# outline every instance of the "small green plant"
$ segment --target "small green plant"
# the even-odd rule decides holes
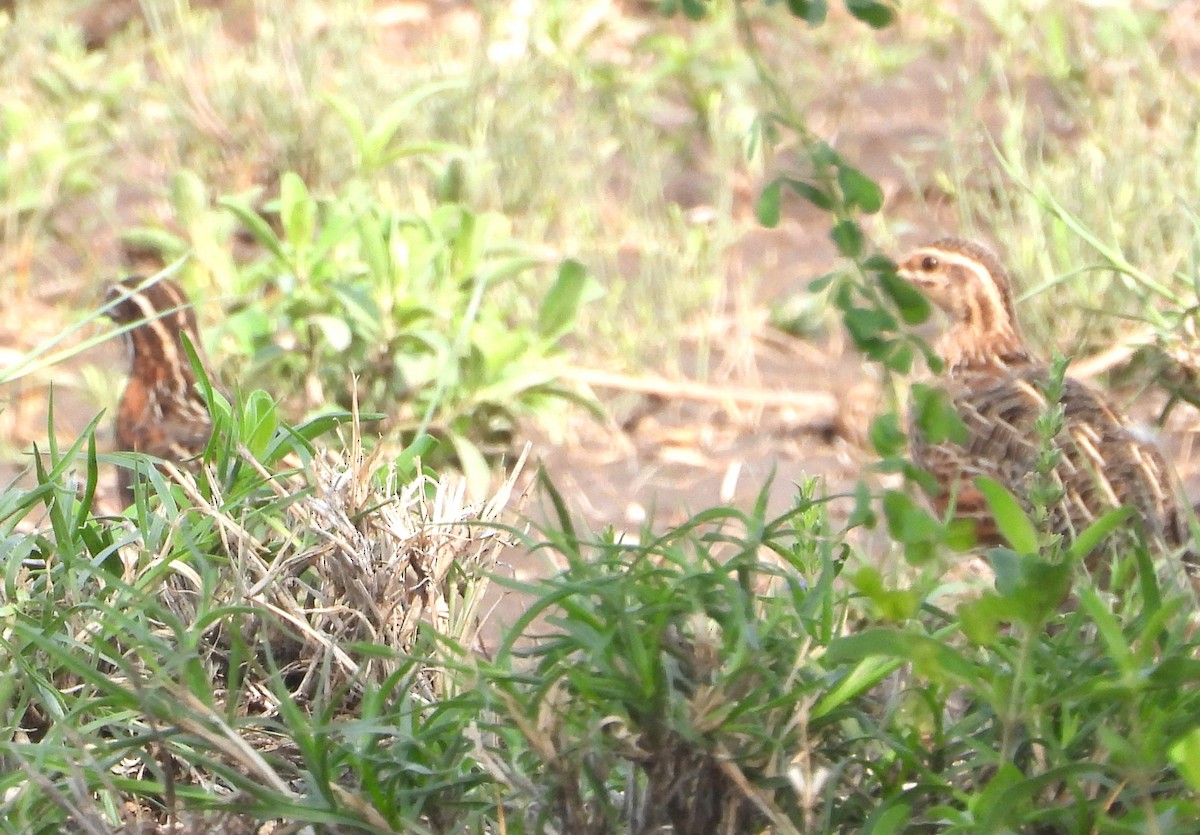
[[[995,483],[979,482],[1010,548],[992,551],[997,589],[956,601],[936,578],[901,590],[859,567],[849,588],[838,579],[847,563],[864,561],[832,522],[814,483],[801,484],[795,507],[777,518],[767,514],[768,487],[750,510],[712,507],[676,529],[629,540],[610,530],[593,537],[576,527],[554,485],[542,479],[554,520],[523,545],[564,558],[567,571],[520,587],[533,602],[485,656],[474,652],[479,583],[495,547],[501,496],[484,511],[461,507],[442,519],[447,499],[407,454],[381,479],[357,447],[327,469],[314,458],[310,489],[271,491],[246,453],[251,446],[271,454],[269,402],[255,394],[219,421],[216,468],[228,478],[163,489],[117,525],[86,512],[97,469],[88,435],[69,449],[50,448],[34,489],[0,493],[0,651],[12,670],[0,691],[3,831],[113,826],[133,806],[160,820],[279,820],[408,832],[605,832],[661,824],[680,831],[831,832],[1088,830],[1164,819],[1183,832],[1200,822],[1194,779],[1194,720],[1200,701],[1189,600],[1148,574],[1120,596],[1103,593],[1072,570],[1086,552],[1127,518],[1116,511],[1083,532],[1061,563],[1045,561],[1029,514]],[[47,513],[47,534],[17,529],[39,506]],[[66,477],[82,465],[82,491]],[[1070,589],[1078,605],[1060,606]]]
[[[1037,556],[1038,540],[1027,514],[994,484],[980,483],[1012,548],[993,552],[998,589],[942,607],[954,584],[936,581],[905,589],[888,588],[878,574],[860,570],[851,578],[862,601],[847,596],[838,578],[846,546],[807,484],[793,512],[771,520],[760,502],[749,512],[713,507],[679,528],[628,544],[610,534],[587,538],[563,515],[537,544],[566,558],[567,572],[523,589],[536,595],[534,604],[501,646],[484,690],[493,714],[486,767],[510,804],[505,820],[518,831],[623,831],[639,822],[672,826],[678,831],[709,831],[719,818],[734,832],[898,832],[950,826],[951,831],[1023,831],[1034,826],[1074,832],[1114,818],[1129,826],[1164,813],[1190,824],[1200,816],[1200,803],[1171,763],[1192,767],[1189,708],[1198,699],[1185,597],[1149,581],[1119,598],[1101,593],[1073,570],[1086,552],[1127,518],[1120,510],[1096,522],[1057,565]],[[1069,611],[1060,607],[1072,585],[1080,604]],[[563,509],[552,485],[545,485],[553,507]],[[522,648],[531,628],[537,642]]]
[[[815,649],[829,641],[843,609],[832,582],[840,569],[836,538],[810,483],[793,510],[775,519],[765,516],[767,490],[750,512],[718,507],[659,537],[644,530],[646,545],[626,545],[609,532],[594,540],[582,540],[568,517],[562,514],[541,547],[555,549],[569,565],[563,574],[525,588],[538,599],[511,631],[495,662],[502,667],[520,660],[523,676],[498,678],[490,687],[496,719],[488,728],[497,738],[493,775],[504,785],[513,823],[523,831],[601,832],[670,826],[677,832],[733,831],[803,832],[825,820],[818,787],[797,788],[823,767],[813,755],[829,719],[814,719],[811,707],[828,688]],[[547,626],[528,650],[517,644],[528,626],[544,615]],[[561,514],[566,512],[551,483],[542,482]]]
[[[544,268],[548,260],[508,237],[505,218],[454,203],[436,205],[423,214],[388,210],[359,183],[342,195],[324,201],[312,196],[296,174],[284,174],[278,199],[257,211],[247,198],[225,198],[219,204],[251,234],[263,254],[227,277],[240,300],[221,324],[219,338],[243,361],[231,376],[276,380],[279,397],[308,413],[350,408],[355,397],[364,410],[387,414],[390,428],[409,441],[423,433],[441,440],[478,486],[486,483],[489,459],[509,449],[516,423],[523,417],[552,419],[555,401],[587,402],[560,381],[565,367],[564,341],[573,330],[580,307],[599,292],[581,264],[569,259],[558,263],[556,277],[537,309],[536,322],[522,322],[493,302],[502,289],[527,271]],[[190,209],[189,217],[215,219],[198,225],[227,237],[233,231],[209,210]],[[194,182],[179,188],[180,194],[194,194],[203,187]],[[187,199],[187,205],[205,202],[201,197]]]
[[[204,385],[217,424],[202,474],[148,472],[134,509],[121,518],[96,518],[89,510],[99,468],[91,428],[69,449],[52,445],[36,461],[37,486],[0,492],[0,632],[0,654],[11,672],[0,692],[0,762],[4,763],[0,832],[51,832],[68,827],[110,831],[129,814],[161,822],[287,819],[404,832],[457,832],[486,805],[471,793],[486,778],[469,757],[483,696],[469,688],[463,647],[475,642],[486,567],[506,541],[494,528],[514,488],[511,478],[486,504],[465,506],[462,488],[416,466],[424,443],[389,463],[367,456],[357,443],[342,457],[327,453],[274,477],[265,465],[287,451],[307,452],[307,439],[331,420],[293,430],[278,422],[272,401],[259,391],[230,405]],[[259,743],[284,738],[293,741],[274,753]]]

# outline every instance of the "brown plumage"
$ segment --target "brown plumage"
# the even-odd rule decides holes
[[[133,277],[116,282],[108,291],[107,302],[112,305],[106,313],[116,324],[142,322],[125,333],[130,359],[129,379],[119,403],[115,424],[116,446],[119,451],[137,451],[175,462],[191,459],[204,450],[212,431],[210,416],[195,385],[196,380],[180,335],[185,334],[199,353],[200,343],[192,305],[183,290],[171,280],[163,279],[144,287],[145,279]],[[118,483],[121,500],[128,505],[133,499],[131,470],[119,468]]]
[[[940,489],[932,499],[936,510],[975,520],[978,540],[996,545],[999,532],[973,479],[983,475],[1002,484],[1028,507],[1040,445],[1035,423],[1048,407],[1042,391],[1050,370],[1029,351],[1018,325],[1009,277],[996,256],[977,244],[957,239],[945,239],[914,251],[898,265],[898,274],[921,291],[948,316],[949,327],[934,346],[946,364],[940,384],[967,427],[966,443],[928,443],[917,426],[910,427],[913,463],[932,474]],[[1051,475],[1063,498],[1048,508],[1051,529],[1070,537],[1113,508],[1126,505],[1135,509],[1150,540],[1173,550],[1189,542],[1188,524],[1179,504],[1175,476],[1158,448],[1138,431],[1099,392],[1068,375],[1059,401],[1064,412],[1063,427],[1053,441],[1061,456]]]

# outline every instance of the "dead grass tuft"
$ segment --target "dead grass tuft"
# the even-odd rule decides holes
[[[286,512],[286,524],[264,526],[261,513],[236,504],[231,512],[218,494],[207,500],[187,472],[172,471],[198,510],[214,522],[231,568],[208,607],[246,606],[256,613],[241,620],[242,638],[263,637],[263,622],[273,619],[291,638],[272,627],[266,643],[287,681],[300,681],[291,695],[311,699],[318,682],[326,695],[352,683],[354,688],[377,684],[391,675],[414,648],[421,630],[429,627],[462,647],[479,645],[480,603],[499,552],[513,543],[504,524],[513,518],[514,487],[527,459],[528,446],[494,494],[483,502],[469,503],[465,477],[422,473],[407,480],[394,463],[380,464],[380,449],[367,455],[356,428],[348,450],[314,455],[305,473],[270,482]],[[163,585],[163,603],[184,621],[195,617],[195,600],[202,592],[203,578],[188,561],[173,560],[173,580]],[[362,656],[347,649],[351,644],[367,644],[393,652]],[[262,469],[244,449],[242,459]],[[431,681],[432,695],[441,689]]]
[[[280,730],[286,727],[351,723],[359,719],[368,693],[376,710],[382,693],[428,705],[452,690],[440,646],[478,647],[480,602],[499,554],[517,535],[511,526],[523,496],[514,491],[528,447],[493,494],[483,502],[469,502],[463,476],[439,475],[365,453],[356,427],[348,450],[316,454],[306,466],[274,478],[243,448],[239,463],[258,470],[271,489],[221,496],[212,473],[193,474],[166,467],[189,501],[182,509],[164,501],[139,520],[140,530],[120,548],[122,585],[95,574],[77,590],[77,598],[113,601],[98,607],[66,607],[66,630],[74,637],[64,659],[93,655],[94,668],[70,662],[52,673],[55,691],[68,696],[76,714],[93,716],[96,736],[78,742],[80,748],[119,746],[123,755],[107,761],[100,755],[87,770],[124,800],[126,831],[200,831],[214,819],[176,807],[175,788],[198,789],[231,805],[221,812],[245,810],[263,790],[280,804],[299,802],[312,753]],[[97,805],[96,784],[81,780],[70,798],[46,782],[29,762],[27,790],[50,795],[85,832],[105,819]],[[59,733],[53,709],[31,706],[22,723],[29,743]],[[123,704],[126,710],[113,714],[110,704]],[[197,478],[215,487],[204,491]]]

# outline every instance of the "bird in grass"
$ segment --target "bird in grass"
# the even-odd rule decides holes
[[[1039,459],[1048,442],[1040,440],[1037,422],[1051,405],[1044,392],[1052,375],[1048,364],[1036,358],[1023,337],[1016,314],[1010,277],[997,257],[982,245],[949,237],[916,249],[900,262],[896,272],[944,312],[950,324],[933,346],[945,364],[939,385],[966,428],[965,439],[929,441],[915,420],[909,430],[913,463],[930,474],[938,487],[931,500],[937,512],[974,520],[978,542],[998,545],[999,531],[975,479],[981,475],[1002,485],[1029,510]],[[1174,551],[1190,541],[1190,530],[1177,490],[1177,479],[1160,450],[1098,391],[1075,378],[1065,376],[1058,402],[1062,410],[1061,428],[1048,443],[1057,454],[1048,473],[1054,498],[1045,505],[1049,530],[1071,539],[1097,518],[1120,506],[1133,507],[1149,540]]]
[[[119,325],[138,323],[124,334],[130,358],[129,378],[118,406],[115,424],[117,450],[142,452],[176,463],[196,458],[204,449],[213,431],[210,414],[196,386],[196,378],[183,343],[185,333],[196,351],[200,352],[200,342],[192,304],[180,286],[167,278],[148,284],[144,278],[130,277],[117,282],[108,290],[106,315]],[[118,491],[123,504],[133,502],[132,471],[123,467],[118,470]]]

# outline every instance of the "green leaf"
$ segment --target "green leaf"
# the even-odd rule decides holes
[[[768,320],[771,326],[797,337],[805,339],[813,338],[823,331],[829,306],[827,301],[821,294],[809,292],[790,295],[779,299],[771,305]]]
[[[901,460],[898,470],[903,473],[905,481],[918,485],[924,492],[930,495],[937,495],[940,489],[937,481],[926,471],[917,467],[909,462]]]
[[[212,414],[218,407],[218,398],[204,365],[201,361],[197,349],[186,332],[180,334],[185,353],[195,375],[197,384],[201,391],[204,400]],[[211,416],[216,417],[215,413]]]
[[[860,480],[857,484],[855,490],[855,506],[846,523],[847,530],[861,525],[872,530],[877,522],[876,515],[872,507],[872,498],[867,484]]]
[[[316,226],[316,203],[311,197],[302,179],[296,174],[289,171],[282,176],[280,187],[280,213],[286,239],[298,250],[307,248],[312,242]]]
[[[491,480],[491,471],[482,452],[474,442],[463,435],[453,432],[449,432],[448,437],[467,482],[469,495],[473,497],[481,497],[487,495],[488,486]]]
[[[1068,561],[1073,562],[1081,561],[1114,531],[1135,514],[1132,507],[1120,507],[1108,512],[1092,523],[1075,538],[1067,552]]]
[[[1004,826],[1015,819],[1026,810],[1025,798],[1016,789],[1022,785],[1029,786],[1032,782],[1027,780],[1018,768],[1011,763],[1005,762],[995,771],[982,790],[973,795],[968,802],[968,808],[976,820],[987,820],[989,825],[980,827],[980,831],[987,832],[1013,831],[1014,827]]]
[[[823,717],[832,711],[870,690],[898,669],[902,662],[889,658],[881,660],[877,657],[869,656],[859,661],[812,709],[812,718]]]
[[[1035,628],[1045,623],[1063,603],[1070,592],[1073,568],[1069,563],[1053,563],[1034,557],[1027,557],[1022,560],[1022,582],[1011,598],[1018,604],[1014,612],[1024,623]]]
[[[372,342],[382,341],[384,328],[382,314],[371,288],[360,284],[344,282],[335,282],[328,286],[328,290],[336,298],[344,312],[343,316],[360,338]]]
[[[450,152],[459,149],[449,143],[425,142],[394,145],[403,128],[410,127],[414,115],[426,100],[447,91],[462,88],[464,83],[461,79],[455,79],[427,82],[394,99],[380,112],[371,114],[370,125],[359,148],[364,170],[369,174],[390,164],[401,157]]]
[[[908,342],[897,340],[893,340],[883,359],[885,366],[890,370],[902,374],[908,374],[911,370],[914,358],[914,350]]]
[[[186,226],[196,223],[209,208],[209,200],[206,187],[202,179],[194,172],[189,169],[182,169],[172,177],[170,187],[171,202],[177,213],[181,222]]]
[[[972,519],[955,518],[946,523],[945,544],[951,549],[962,552],[972,549],[976,544],[976,528],[975,523]]]
[[[885,587],[877,570],[866,565],[850,578],[855,587],[873,602],[883,618],[899,622],[906,620],[915,614],[920,602],[916,593],[911,589],[889,589]]]
[[[830,167],[836,167],[844,164],[841,156],[834,147],[827,142],[819,140],[810,144],[807,150],[812,163],[818,170]]]
[[[970,641],[978,645],[989,645],[996,639],[999,625],[1009,619],[1010,615],[1007,609],[1008,603],[993,592],[985,592],[978,599],[965,602],[956,609],[962,631]]]
[[[417,476],[416,461],[427,458],[439,445],[437,439],[427,434],[417,436],[401,453],[393,464],[398,475],[409,480]]]
[[[1008,548],[997,547],[987,550],[987,557],[995,578],[995,586],[1002,595],[1009,596],[1015,591],[1021,580],[1021,556]]]
[[[295,452],[306,462],[311,455],[311,446],[308,442],[314,437],[329,429],[350,421],[353,416],[347,412],[338,412],[319,416],[297,428],[284,423],[280,424],[281,431],[277,432],[260,456],[257,456],[262,463],[268,466],[273,466],[290,453]],[[364,423],[367,417],[360,414],[360,418]]]
[[[808,290],[814,294],[822,292],[832,284],[837,279],[844,274],[840,272],[830,272],[812,280],[808,285]]]
[[[860,350],[869,351],[880,347],[886,334],[894,330],[897,322],[883,310],[864,308],[852,308],[844,313],[844,321],[847,329],[856,345]]]
[[[869,438],[876,453],[882,457],[888,457],[902,453],[907,443],[907,436],[901,428],[896,414],[890,412],[877,417],[872,421],[869,432]]]
[[[538,331],[541,336],[551,341],[556,341],[573,329],[579,310],[583,303],[599,296],[601,291],[599,284],[592,279],[583,265],[572,259],[565,259],[560,266],[557,278],[543,301],[538,313]]]
[[[545,263],[545,259],[527,255],[520,255],[511,257],[492,257],[478,267],[476,277],[489,283],[506,280]],[[589,285],[594,289],[600,287],[596,282]],[[587,298],[599,297],[599,293]]]
[[[920,324],[927,320],[931,312],[931,307],[929,302],[923,294],[899,276],[891,269],[879,273],[879,281],[883,290],[895,304],[904,322],[911,325]]]
[[[448,161],[441,175],[437,180],[436,195],[439,201],[452,203],[467,202],[469,193],[468,184],[469,179],[465,160],[461,157],[455,157]]]
[[[335,203],[327,218],[322,218],[319,226],[315,226],[316,238],[312,241],[306,240],[295,242],[295,248],[305,254],[305,263],[313,266],[315,272],[320,276],[322,267],[329,267],[333,251],[345,245],[357,245],[357,216],[344,205]],[[312,224],[318,224],[319,204],[313,199],[309,204],[312,208],[313,215]]]
[[[278,427],[278,416],[274,402],[268,393],[260,389],[252,392],[244,403],[242,414],[241,439],[254,457],[261,461],[266,453]]]
[[[281,242],[269,225],[260,215],[241,198],[226,197],[219,200],[218,204],[232,213],[248,230],[257,242],[268,249],[283,264],[288,264],[288,256]]]
[[[768,228],[773,228],[777,226],[781,217],[781,196],[783,182],[782,178],[776,178],[764,188],[760,194],[756,204],[756,215],[761,225]]]
[[[878,29],[889,26],[895,19],[895,11],[887,4],[873,0],[846,0],[846,6],[851,15],[872,27]]]
[[[913,385],[911,390],[912,410],[912,422],[930,444],[939,444],[948,441],[959,444],[966,443],[968,430],[945,390],[918,383]]]
[[[873,214],[881,208],[883,200],[883,196],[879,186],[862,172],[854,167],[844,164],[838,167],[838,181],[846,203],[847,207],[857,207],[867,214]]]
[[[183,238],[166,230],[147,227],[136,227],[121,233],[120,238],[122,243],[136,249],[152,251],[157,253],[166,260],[170,260],[180,257],[190,249],[190,243]]]
[[[750,124],[745,131],[743,143],[743,158],[749,160],[757,159],[764,141],[764,135],[767,129],[767,121],[761,114],[752,118]]]
[[[855,221],[847,219],[837,223],[831,231],[830,235],[840,254],[848,258],[856,258],[861,255],[863,248],[863,234],[860,227]]]
[[[1000,533],[1014,550],[1022,554],[1032,554],[1038,551],[1038,537],[1031,521],[1012,493],[994,480],[981,476],[975,479],[975,483],[983,495],[996,522]]]
[[[793,16],[803,19],[812,26],[817,26],[824,22],[827,14],[827,0],[787,0],[788,9]]]
[[[852,281],[841,281],[836,284],[831,295],[831,299],[835,307],[843,311],[851,310],[854,306],[855,294],[855,289]]]
[[[886,491],[884,495],[883,508],[891,537],[905,546],[905,557],[912,564],[921,564],[934,556],[938,546],[944,538],[944,529],[941,523],[923,508],[919,507],[906,493],[899,491]]]
[[[911,807],[907,804],[898,801],[894,806],[885,804],[875,811],[866,821],[862,831],[864,835],[896,835],[908,830],[908,826],[911,820]]]
[[[366,127],[357,107],[346,98],[330,93],[326,93],[324,99],[338,115],[351,135],[353,145],[361,152],[365,146],[366,138]]]
[[[974,681],[978,676],[970,661],[944,642],[927,636],[896,628],[872,628],[833,640],[828,646],[824,660],[830,664],[841,664],[875,656],[903,659],[914,663],[920,673],[941,679],[948,677],[964,681]]]
[[[1200,791],[1200,728],[1193,728],[1177,740],[1168,750],[1168,756],[1179,772],[1192,788],[1193,791]]]
[[[356,220],[357,238],[367,270],[381,282],[395,273],[395,265],[390,247],[390,234],[389,224],[374,213],[367,213]]]
[[[342,424],[351,422],[353,418],[352,412],[336,411],[316,416],[302,424],[291,428],[291,432],[306,441],[311,441]],[[383,419],[387,415],[373,412],[360,412],[358,416],[360,422],[365,423]]]
[[[788,178],[786,181],[790,189],[799,196],[823,211],[831,211],[835,205],[834,197],[825,190],[814,184]]]
[[[885,255],[878,252],[868,256],[861,261],[861,266],[865,270],[877,273],[888,272],[894,272],[897,266],[892,259]]]

